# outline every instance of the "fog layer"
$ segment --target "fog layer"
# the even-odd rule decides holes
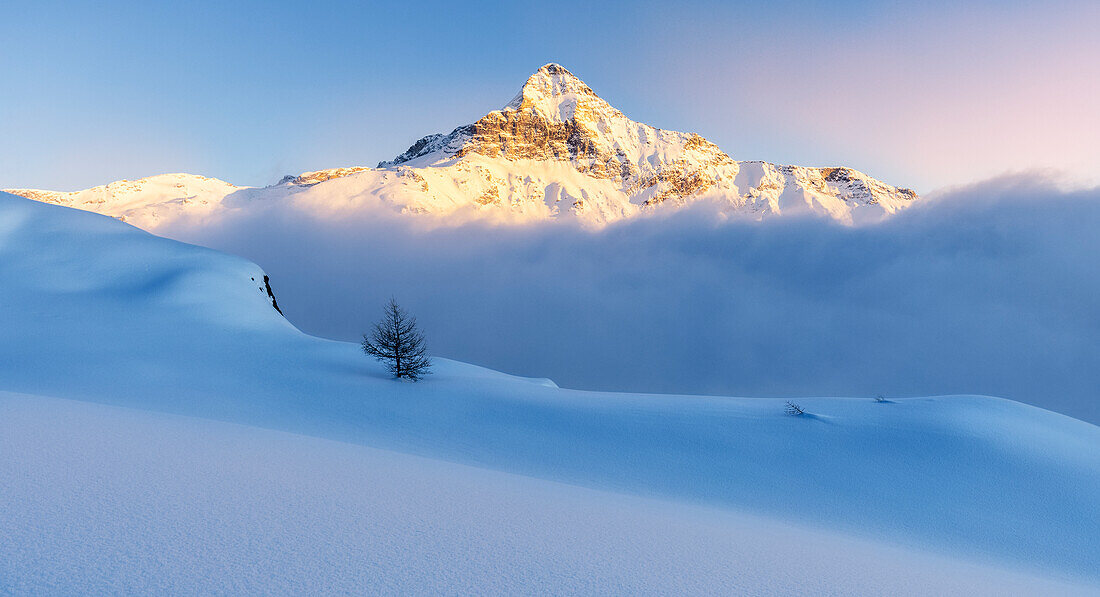
[[[752,396],[988,394],[1016,399],[1100,424],[1100,189],[1065,192],[1037,176],[1006,177],[945,193],[878,226],[847,228],[823,220],[775,218],[761,223],[726,220],[704,207],[622,223],[595,231],[562,226],[425,228],[422,218],[394,215],[385,208],[365,208],[352,217],[311,217],[291,205],[248,204],[214,225],[178,226],[158,233],[245,256],[266,269],[285,315],[306,333],[357,341],[392,295],[419,318],[433,353],[521,375],[549,377],[564,387],[678,393],[703,393]]]

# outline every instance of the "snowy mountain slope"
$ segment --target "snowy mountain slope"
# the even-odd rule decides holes
[[[80,191],[70,192],[49,191],[30,189],[15,189],[8,191],[34,200],[68,206],[113,216],[126,221],[132,218],[151,228],[157,222],[175,217],[180,214],[197,215],[209,214],[220,208],[223,198],[239,190],[236,186],[217,179],[187,174],[176,173],[155,176],[134,181],[122,180]]]
[[[519,378],[439,358],[435,375],[418,384],[396,383],[352,345],[302,335],[273,308],[258,267],[241,259],[159,238],[98,215],[0,194],[0,390],[66,398],[212,419],[396,451],[600,490],[651,497],[811,526],[830,536],[840,533],[965,560],[983,561],[1098,585],[1100,523],[1094,515],[1100,492],[1100,427],[1017,403],[984,397],[937,397],[882,403],[862,399],[810,398],[797,400],[810,414],[798,418],[783,414],[784,400],[616,394],[563,390],[544,381]],[[3,510],[23,537],[35,505],[4,496]],[[110,482],[88,496],[111,496]],[[95,510],[110,521],[111,504]],[[271,538],[267,548],[279,552],[280,538]],[[525,547],[533,560],[539,557],[538,545]],[[341,501],[332,506],[342,512],[355,508]],[[629,533],[614,535],[623,545],[631,542]]]
[[[0,468],[7,482],[0,487],[0,591],[25,594],[549,594],[693,594],[1090,595],[1095,587],[1068,583],[725,510],[626,496],[337,442],[213,421],[0,391]]]
[[[917,197],[913,191],[894,187],[848,167],[812,168],[735,160],[698,134],[663,130],[630,120],[563,67],[550,63],[534,72],[511,102],[474,123],[458,127],[449,134],[433,134],[420,139],[405,152],[375,168],[353,167],[316,171],[285,177],[278,185],[262,188],[239,188],[215,179],[179,174],[162,175],[135,181],[123,181],[72,193],[26,189],[8,189],[18,195],[115,216],[150,230],[180,218],[209,218],[252,201],[293,199],[307,214],[381,204],[403,213],[435,215],[442,224],[456,224],[475,218],[511,223],[564,219],[595,226],[698,202],[715,203],[724,213],[751,218],[779,215],[818,214],[850,225],[878,221],[908,207]],[[337,189],[331,182],[347,178]]]

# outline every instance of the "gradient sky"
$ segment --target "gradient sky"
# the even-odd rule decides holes
[[[711,2],[603,3],[339,2],[31,3],[7,6],[0,27],[4,50],[0,53],[0,186],[73,190],[115,180],[178,171],[214,176],[241,185],[271,184],[284,174],[347,165],[370,165],[399,153],[424,133],[448,131],[508,102],[529,74],[549,60],[564,64],[628,116],[661,128],[700,132],[735,157],[807,165],[849,165],[894,184],[924,192],[1015,171],[1054,168],[1072,183],[1100,184],[1100,2],[1082,2],[920,2],[745,3]]]

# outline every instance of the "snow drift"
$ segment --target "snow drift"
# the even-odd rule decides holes
[[[586,518],[602,518],[611,504],[626,504],[626,517],[609,522],[608,550],[631,544],[642,498],[662,500],[666,524],[708,509],[772,521],[797,522],[803,537],[833,536],[838,545],[893,544],[944,556],[1096,585],[1100,524],[1093,515],[1100,495],[1100,427],[1014,402],[970,395],[877,402],[865,399],[799,398],[808,415],[785,416],[782,400],[580,392],[438,358],[435,375],[418,384],[395,383],[353,345],[303,335],[273,308],[258,267],[240,258],[159,238],[99,215],[0,194],[0,390],[184,415],[407,453],[455,464],[410,464],[419,480],[397,482],[412,493],[439,474],[460,504],[474,504],[481,490],[501,500],[502,473],[520,474],[541,500],[562,492],[587,503]],[[218,496],[214,514],[230,529],[243,511],[220,493],[236,483],[290,492],[274,502],[253,501],[259,508],[276,503],[297,521],[315,504],[299,478],[255,469],[255,456],[243,456],[235,473],[220,464],[183,475],[213,484],[194,495],[164,484],[163,467],[188,461],[169,456],[163,463],[133,454],[163,431],[181,439],[157,443],[155,454],[187,453],[209,436],[217,443],[194,458],[216,462],[234,452],[238,434],[246,454],[275,441],[349,459],[358,472],[409,457],[217,425],[152,415],[64,405],[5,394],[2,468],[17,482],[0,490],[0,524],[20,541],[15,554],[46,553],[44,564],[3,568],[6,587],[50,587],[49,578],[87,538],[109,551],[140,530],[104,532],[134,503],[161,536],[148,545],[171,545],[174,554],[215,527],[182,514]],[[40,406],[59,409],[58,430],[117,425],[134,431],[103,445],[114,432],[63,433],[67,440],[53,445],[59,456],[34,464],[44,433],[27,433],[24,428],[51,427]],[[523,561],[492,559],[486,564],[521,574],[547,551],[563,555],[567,542],[518,538]],[[68,534],[64,515],[40,511],[41,504],[56,504],[60,496],[75,496],[88,528]],[[102,471],[67,490],[48,481],[68,476],[70,467]],[[152,482],[148,495],[117,486],[134,467]],[[338,519],[370,502],[321,499]],[[287,554],[285,538],[258,535],[253,538],[274,554]],[[457,464],[496,470],[469,474],[495,478],[471,486]],[[166,527],[148,496],[173,498]],[[53,529],[42,535],[69,546],[32,544],[39,522]],[[85,552],[74,561],[74,579],[94,567]],[[603,492],[589,502],[581,490],[542,484],[553,481]],[[149,562],[132,553],[117,566],[139,568]],[[807,555],[817,563],[829,560],[824,547]],[[551,512],[537,536],[562,519]],[[180,558],[159,564],[179,574]],[[437,520],[446,535],[459,521]],[[675,534],[686,543],[698,529]],[[432,549],[427,545],[409,539],[404,546]],[[871,573],[873,582],[899,582]],[[44,502],[25,498],[45,490]],[[746,542],[768,534],[745,532]],[[382,501],[400,500],[403,488]],[[391,527],[381,537],[404,532]]]
[[[207,420],[49,398],[0,392],[0,470],[7,481],[0,488],[0,592],[48,594],[521,594],[846,594],[1089,595],[1090,587],[861,539],[726,510],[632,497],[342,443]]]

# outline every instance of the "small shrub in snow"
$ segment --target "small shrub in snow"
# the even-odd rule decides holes
[[[798,405],[792,402],[786,401],[785,411],[787,415],[796,416],[803,415],[805,411]]]
[[[385,308],[383,319],[375,324],[370,334],[363,337],[362,348],[365,353],[386,364],[395,378],[405,378],[416,382],[424,375],[430,373],[430,359],[427,354],[423,335],[417,326],[415,319],[391,299]]]
[[[887,399],[881,394],[879,394],[875,396],[875,401],[879,403],[883,403],[887,402]]]

